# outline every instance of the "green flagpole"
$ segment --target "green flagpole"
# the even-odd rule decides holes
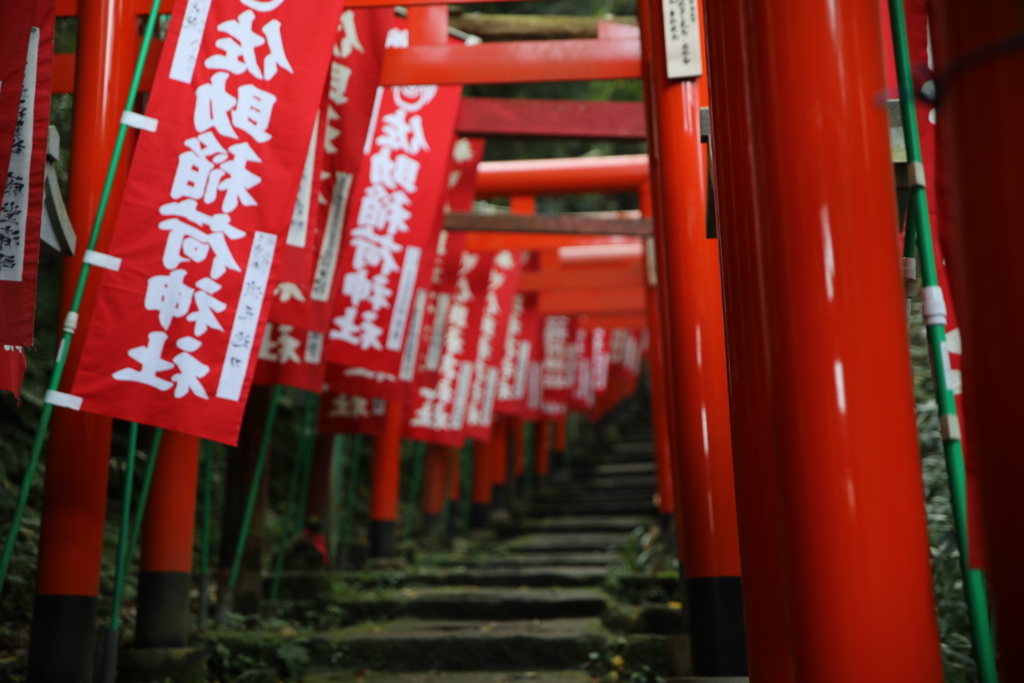
[[[240,573],[245,546],[247,541],[267,455],[271,444],[273,428],[276,417],[282,389],[281,385],[275,385],[272,393],[267,417],[255,468],[253,474],[246,506],[235,550],[228,584],[219,596],[216,618],[218,623],[222,623],[232,608],[234,593]]]
[[[966,477],[955,398],[946,372],[949,365],[945,331],[946,313],[943,294],[938,282],[918,129],[910,59],[902,0],[889,0],[890,16],[899,85],[901,114],[910,176],[910,222],[916,229],[916,240],[924,288],[923,292],[925,320],[947,467],[960,561],[972,631],[974,652],[980,683],[994,683],[998,680],[985,583],[982,571],[970,568],[967,511]],[[912,233],[908,230],[909,250],[913,249]]]

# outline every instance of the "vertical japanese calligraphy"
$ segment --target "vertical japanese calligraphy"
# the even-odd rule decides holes
[[[287,240],[327,73],[337,23],[321,21],[323,16],[341,16],[342,1],[257,3],[250,0],[191,0],[176,5],[146,113],[156,123],[157,131],[140,133],[110,252],[122,261],[121,269],[103,271],[97,305],[72,391],[83,399],[83,410],[177,430],[228,443],[235,443],[276,280],[279,246]]]
[[[522,253],[505,250],[495,255],[490,272],[475,353],[474,374],[467,417],[467,436],[484,441],[489,441],[499,378],[499,358],[501,353],[518,282]]]
[[[362,150],[370,162],[362,166],[353,188],[355,206],[347,218],[341,264],[340,288],[328,341],[329,361],[397,375],[424,253],[436,242],[437,219],[446,187],[445,179],[461,88],[454,86],[404,86],[377,89],[372,121]]]
[[[415,399],[407,407],[408,422],[405,436],[416,440],[452,446],[459,446],[465,438],[465,423],[472,384],[475,354],[486,301],[486,295],[494,254],[462,251],[456,283],[449,308],[443,335],[443,348],[440,359],[437,382],[433,385],[419,387]]]
[[[15,30],[23,32],[13,40],[22,50],[16,61],[21,68],[10,69],[21,77],[0,85],[0,93],[7,89],[15,98],[12,144],[0,157],[7,157],[5,179],[0,206],[0,343],[8,345],[33,346],[36,286],[43,204],[43,192],[50,111],[53,53],[54,5],[49,2],[28,2],[31,27],[17,21],[20,10],[11,11],[13,26],[0,31]],[[7,97],[0,97],[0,104],[10,105]]]

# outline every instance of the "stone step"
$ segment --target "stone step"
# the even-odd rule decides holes
[[[597,498],[593,501],[565,503],[560,502],[542,503],[536,503],[530,508],[534,515],[543,517],[566,516],[583,516],[587,515],[604,516],[619,514],[624,515],[650,515],[655,513],[653,504],[650,499],[643,501],[603,501]]]
[[[652,460],[643,462],[613,463],[598,465],[593,470],[593,475],[598,476],[649,475],[656,476],[656,463]]]
[[[607,567],[615,558],[615,554],[607,552],[581,552],[549,553],[535,552],[526,554],[503,554],[487,557],[458,556],[425,560],[424,564],[446,567],[459,566],[478,568],[520,567],[559,567],[568,565],[579,567]]]
[[[653,439],[647,439],[639,438],[624,439],[611,445],[610,451],[615,455],[634,454],[653,454],[655,450]]]
[[[572,532],[568,533],[537,533],[520,536],[507,544],[508,550],[518,553],[570,553],[607,551],[623,545],[626,539],[623,533],[593,532],[586,533]]]
[[[344,624],[373,620],[408,618],[426,619],[499,621],[593,617],[600,616],[607,607],[608,599],[606,594],[595,588],[482,588],[474,586],[456,587],[420,587],[378,592],[368,592],[364,595],[331,600],[327,603],[344,611]],[[286,616],[297,617],[301,620],[302,610],[324,606],[322,601],[301,603],[284,607]]]
[[[563,517],[545,518],[538,520],[528,527],[534,530],[548,532],[618,532],[627,533],[640,526],[646,526],[652,523],[653,519],[648,516],[609,516],[573,517]]]
[[[620,489],[611,487],[603,488],[575,487],[567,487],[563,489],[554,489],[540,493],[535,499],[537,503],[557,503],[603,501],[638,502],[649,502],[656,489],[655,487],[632,487]]]
[[[335,671],[315,672],[307,675],[302,679],[306,683],[363,683],[368,680],[374,683],[537,683],[591,683],[591,677],[583,671],[570,671],[472,672],[436,671],[409,673],[381,673],[371,672],[371,677],[367,677],[364,668],[354,671]]]
[[[615,647],[620,638],[625,641],[622,654],[629,661],[644,662],[655,673],[666,674],[669,666],[667,642],[664,636],[646,635],[616,636],[607,631],[597,617],[570,619],[493,621],[483,620],[428,620],[402,619],[380,623],[368,623],[344,629],[316,632],[299,632],[286,635],[279,631],[220,632],[217,639],[232,651],[233,656],[247,655],[255,659],[266,653],[268,648],[278,649],[287,645],[305,649],[310,666],[322,669],[332,666],[348,669],[366,668],[372,671],[420,671],[541,670],[578,669],[589,661],[589,654]]]
[[[601,586],[607,577],[607,567],[562,565],[555,567],[501,567],[487,568],[461,567],[448,570],[434,569],[417,572],[368,573],[340,573],[347,577],[350,583],[367,587],[383,586],[388,587],[415,586],[419,585],[430,586],[533,587],[578,587]],[[282,595],[284,590],[284,580],[282,580]]]
[[[657,487],[657,476],[652,474],[639,474],[615,476],[607,475],[596,475],[589,472],[571,476],[564,488],[573,489],[606,489],[629,488],[646,488],[653,489]]]

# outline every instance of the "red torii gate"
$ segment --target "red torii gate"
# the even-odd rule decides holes
[[[756,344],[747,361],[751,372],[772,367],[771,385],[745,399],[733,396],[734,421],[731,431],[725,416],[724,340],[717,296],[717,260],[698,238],[704,231],[700,192],[704,181],[696,109],[701,102],[696,82],[669,82],[665,76],[660,4],[640,0],[645,50],[636,41],[536,41],[466,47],[427,45],[442,42],[447,30],[447,8],[409,0],[412,46],[404,55],[390,56],[385,69],[385,83],[452,82],[464,83],[649,76],[650,120],[658,134],[651,161],[660,291],[666,295],[654,309],[666,314],[665,349],[676,389],[705,378],[670,407],[678,462],[689,462],[683,482],[698,482],[711,497],[678,496],[688,506],[684,523],[698,526],[698,534],[685,534],[688,568],[706,587],[704,595],[691,594],[696,620],[695,645],[707,673],[729,673],[735,663],[743,632],[737,633],[739,558],[735,548],[730,433],[758,429],[748,411],[765,413],[780,424],[769,443],[737,439],[737,489],[746,494],[740,520],[744,566],[751,577],[768,577],[756,558],[772,554],[768,543],[754,543],[753,520],[771,504],[770,492],[749,487],[766,471],[785,472],[778,483],[784,544],[774,548],[788,559],[774,576],[784,579],[792,627],[769,629],[754,607],[776,603],[755,599],[754,583],[745,585],[752,668],[773,642],[781,662],[791,653],[795,672],[812,680],[854,681],[878,674],[877,661],[897,680],[940,681],[916,472],[904,466],[914,454],[904,413],[905,391],[887,400],[878,378],[906,374],[903,323],[896,302],[897,278],[876,278],[890,257],[880,231],[888,224],[894,199],[879,159],[845,154],[851,147],[832,147],[833,130],[808,121],[806,80],[829,85],[813,96],[827,99],[838,120],[854,123],[843,132],[843,141],[878,145],[884,133],[871,106],[879,42],[876,8],[849,0],[831,3],[843,21],[831,23],[823,8],[800,0],[784,0],[768,8],[736,0],[709,16],[712,68],[724,72],[723,87],[712,94],[743,99],[748,84],[761,119],[723,119],[728,109],[713,114],[716,149],[733,150],[745,163],[746,145],[729,146],[731,134],[751,144],[755,162],[771,172],[744,181],[728,150],[714,171],[720,187],[736,191],[737,205],[761,216],[745,222],[722,217],[722,235],[733,229],[740,245],[751,225],[761,241],[752,251],[730,252],[723,242],[728,334],[724,336],[732,352],[764,329],[768,343]],[[37,592],[38,631],[33,635],[32,661],[38,664],[57,655],[56,643],[87,643],[95,614],[110,420],[57,410],[48,471]],[[69,207],[73,222],[82,228],[90,223],[99,194],[98,174],[89,172],[96,159],[109,159],[135,47],[124,36],[135,35],[136,0],[69,0],[60,4],[64,15],[78,11],[80,46],[75,66],[76,131]],[[836,207],[828,214],[829,240],[862,261],[840,261],[824,274],[786,267],[790,248],[811,262],[822,257],[821,208]],[[797,178],[804,167],[830,170],[857,158],[858,167],[824,175],[813,192],[786,193],[778,178]],[[767,42],[788,23],[801,26],[802,41]],[[737,76],[727,50],[748,50],[748,73]],[[737,266],[749,257],[761,270],[764,280],[745,280]],[[870,319],[872,343],[850,346]],[[390,0],[352,0],[349,7],[390,6]],[[861,534],[862,525],[885,525],[894,533]],[[774,680],[789,680],[788,670],[763,668]],[[901,464],[896,477],[879,468],[894,459]],[[565,58],[557,71],[536,56]],[[869,74],[851,86],[839,76]],[[806,413],[816,417],[813,426],[796,422]],[[764,281],[770,284],[763,298],[752,299]],[[819,367],[828,351],[838,364]],[[87,294],[84,321],[95,293]]]

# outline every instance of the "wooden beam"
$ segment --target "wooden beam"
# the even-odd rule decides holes
[[[70,17],[77,16],[78,12],[78,0],[56,0],[56,17]],[[138,14],[149,14],[153,0],[135,0],[136,10]],[[174,0],[161,0],[160,13],[169,13],[173,10]]]
[[[550,234],[536,233],[519,233],[467,232],[465,249],[471,251],[498,251],[503,249],[524,250],[544,250],[557,249],[564,246],[584,246],[598,244],[605,244],[612,240],[621,241],[635,238],[625,238],[614,236],[599,237],[595,236]]]
[[[477,196],[481,198],[521,195],[551,195],[590,192],[636,192],[649,178],[649,160],[646,154],[581,157],[482,162],[478,165]]]
[[[641,286],[616,289],[578,289],[549,291],[538,294],[537,303],[538,312],[545,315],[607,314],[616,313],[634,313],[646,310],[646,295],[645,288]]]
[[[553,270],[523,271],[520,276],[518,287],[520,292],[529,293],[565,289],[598,289],[636,287],[644,287],[646,275],[644,264],[637,261],[624,266],[612,267],[578,267]]]
[[[537,14],[496,14],[476,12],[451,14],[450,25],[454,28],[479,37],[486,42],[516,40],[586,39],[599,37],[599,25],[603,20],[636,27],[637,18],[624,16],[601,19],[596,17]]]
[[[468,97],[463,99],[456,127],[460,135],[483,137],[526,137],[622,140],[646,140],[646,124],[643,102],[615,102]]]
[[[365,7],[392,7],[398,5],[407,6],[422,6],[439,4],[437,0],[373,0],[348,0],[345,4],[346,9]],[[56,17],[67,17],[78,16],[78,0],[56,0]],[[135,0],[138,14],[148,14],[151,6],[151,0]],[[175,0],[161,0],[160,13],[168,13],[172,11]],[[494,0],[460,0],[459,4],[480,4]]]
[[[463,232],[467,231],[480,232],[571,234],[590,235],[621,235],[642,237],[653,234],[652,220],[646,218],[636,219],[602,219],[580,218],[564,214],[552,216],[503,214],[491,215],[464,213],[450,213],[445,216],[444,225],[445,230]]]
[[[641,77],[641,49],[639,40],[618,39],[614,40],[574,40],[522,41],[473,45],[417,46],[385,52],[380,80],[382,85],[446,84],[455,85],[579,81]]]
[[[620,328],[635,329],[647,327],[648,319],[646,312],[641,311],[633,313],[582,315],[577,319],[578,326],[587,329],[603,328],[608,329]]]

